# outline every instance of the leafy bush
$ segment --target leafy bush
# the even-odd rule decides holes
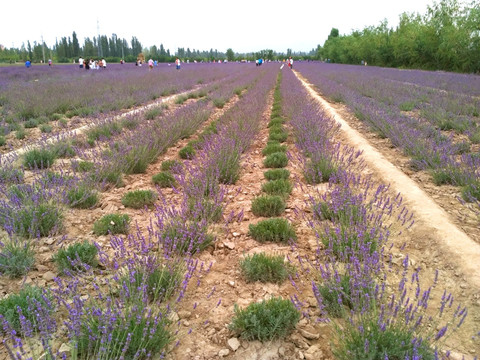
[[[252,211],[254,215],[259,216],[271,217],[280,215],[284,212],[286,204],[283,198],[279,196],[274,196],[269,195],[265,196],[261,196],[256,198],[252,201]]]
[[[42,124],[39,128],[42,133],[51,133],[53,129],[51,125],[46,124]]]
[[[256,240],[262,242],[268,241],[275,242],[287,242],[292,239],[292,240],[296,240],[296,234],[294,230],[290,224],[286,219],[280,218],[275,218],[271,219],[268,219],[261,221],[256,224],[249,224],[249,232],[252,237]]]
[[[66,127],[68,123],[68,120],[66,118],[62,118],[58,120],[59,126],[64,127]]]
[[[23,207],[15,214],[14,219],[13,229],[15,233],[21,236],[29,238],[42,237],[50,235],[59,230],[62,226],[63,217],[61,211],[54,205],[46,203],[40,203],[42,204],[31,205]]]
[[[284,142],[287,140],[288,136],[288,132],[282,128],[275,127],[271,127],[270,130],[269,136],[269,140],[273,141]]]
[[[164,171],[170,171],[174,173],[179,169],[182,167],[182,163],[180,161],[174,160],[166,160],[162,162],[161,166],[161,170]]]
[[[292,186],[289,180],[281,179],[277,180],[272,180],[267,182],[262,185],[262,191],[270,195],[277,195],[281,196],[286,197],[290,194],[292,190]]]
[[[95,190],[90,187],[86,185],[80,185],[80,186],[69,190],[67,193],[67,199],[70,206],[74,208],[86,209],[94,207],[98,202],[98,194]]]
[[[121,201],[124,206],[136,209],[142,208],[146,206],[152,206],[155,202],[157,198],[156,193],[151,190],[137,190],[128,192],[123,196]]]
[[[23,127],[19,127],[16,131],[15,135],[16,139],[21,140],[25,138],[26,134],[25,129]]]
[[[284,118],[280,117],[274,117],[273,119],[272,117],[268,124],[268,127],[277,127],[283,125],[284,121],[285,122]]]
[[[127,360],[140,359],[146,359],[148,355],[163,354],[174,336],[168,330],[169,321],[166,316],[161,314],[157,315],[143,306],[134,306],[123,312],[115,308],[106,310],[97,307],[85,315],[81,322],[81,327],[77,339],[77,355],[79,359],[87,359],[100,358],[107,353],[107,359],[123,359]],[[109,332],[105,335],[105,324],[109,324]]]
[[[350,278],[347,276],[342,276],[340,277],[338,284],[336,280],[332,280],[323,284],[318,286],[318,291],[321,296],[322,300],[322,304],[329,315],[333,317],[340,317],[344,315],[344,305],[350,309],[354,308],[353,307],[351,296],[350,285]]]
[[[0,183],[19,183],[23,182],[24,177],[24,173],[22,170],[13,168],[14,167],[8,167],[4,166],[6,167],[0,168]]]
[[[60,272],[65,272],[65,270],[73,270],[80,271],[85,270],[85,264],[91,267],[96,267],[98,263],[97,258],[98,250],[96,246],[92,244],[86,240],[81,243],[77,243],[70,245],[65,249],[63,248],[58,250],[58,252],[51,259],[56,263],[57,267]]]
[[[464,186],[466,184],[466,180],[465,175],[462,170],[455,167],[450,167],[448,168],[443,168],[435,169],[431,171],[432,179],[435,185],[441,185],[448,184],[460,186]]]
[[[335,358],[341,360],[364,359],[411,359],[415,358],[429,360],[433,360],[439,358],[434,354],[434,350],[429,346],[428,342],[415,334],[412,330],[407,327],[397,323],[387,324],[386,326],[380,321],[371,315],[371,319],[363,321],[361,328],[347,322],[341,336],[337,336],[339,341],[334,347],[333,351]]]
[[[31,247],[30,241],[23,242],[18,240],[10,240],[5,242],[0,252],[0,274],[9,276],[13,278],[19,277],[28,273],[33,266],[35,262],[34,256],[35,254]]]
[[[181,95],[176,97],[174,102],[179,105],[183,104],[187,99],[188,101],[188,95]]]
[[[185,145],[179,152],[179,154],[180,158],[185,159],[192,159],[195,155],[195,150],[193,146],[191,145]]]
[[[158,173],[152,176],[152,182],[162,188],[169,188],[174,186],[176,182],[175,178],[170,172],[166,171]]]
[[[121,283],[125,283],[130,288],[132,292],[136,292],[145,285],[147,294],[151,297],[154,302],[161,301],[170,297],[178,287],[182,280],[182,274],[178,267],[171,269],[164,267],[162,268],[156,267],[152,270],[137,267],[121,278]]]
[[[416,105],[416,103],[415,102],[410,100],[411,101],[406,101],[400,104],[399,105],[399,109],[402,111],[410,111],[414,109]]]
[[[96,235],[108,235],[109,233],[114,234],[128,234],[128,224],[130,220],[129,216],[125,214],[124,215],[118,214],[108,214],[97,220],[94,224],[93,230]]]
[[[58,141],[52,146],[51,150],[55,155],[58,158],[68,158],[72,157],[76,155],[75,149],[72,146],[71,142],[65,141]]]
[[[158,107],[155,107],[150,109],[145,112],[144,116],[146,120],[152,120],[161,115],[163,111],[162,108]]]
[[[63,118],[63,114],[59,113],[53,113],[49,115],[50,120],[54,120],[53,121],[62,119]]]
[[[240,266],[243,274],[248,282],[253,282],[257,281],[264,282],[281,283],[287,279],[293,268],[289,264],[285,264],[283,256],[276,256],[259,253],[247,257],[240,261]]]
[[[88,141],[93,142],[100,139],[109,139],[115,134],[121,132],[122,128],[121,124],[117,122],[105,122],[98,125],[90,129],[86,133]]]
[[[45,169],[50,167],[54,163],[56,156],[52,151],[45,149],[34,149],[25,153],[24,158],[24,165],[29,169],[34,169],[36,168],[41,169]]]
[[[453,149],[455,153],[455,154],[459,155],[464,154],[470,152],[471,148],[471,146],[469,142],[467,141],[464,141],[454,144]]]
[[[463,187],[461,191],[463,199],[468,202],[480,201],[480,182],[476,181],[478,182],[474,182],[470,183]]]
[[[122,173],[119,169],[114,169],[110,170],[108,169],[104,169],[106,170],[99,171],[94,177],[96,181],[102,182],[104,181],[117,187],[121,187],[125,185],[124,184]]]
[[[0,146],[4,146],[6,144],[6,140],[4,136],[0,136]]]
[[[83,172],[90,172],[95,168],[95,164],[92,162],[85,161],[81,161],[76,164],[76,171]]]
[[[311,160],[308,162],[304,171],[305,180],[310,184],[317,184],[329,181],[332,176],[338,172],[338,168],[330,159],[325,157],[320,158],[315,160]]]
[[[480,130],[477,129],[476,131],[469,134],[469,140],[474,144],[480,144]]]
[[[0,300],[0,312],[11,327],[18,333],[22,333],[22,322],[24,323],[28,322],[33,329],[36,329],[36,313],[40,306],[42,310],[49,312],[53,310],[48,298],[43,293],[41,288],[27,285],[17,294],[11,294],[7,297]],[[25,321],[21,321],[19,312],[17,311],[20,307],[22,316],[25,317]]]
[[[269,300],[251,304],[246,308],[242,310],[235,305],[234,310],[235,314],[231,324],[228,326],[231,330],[247,340],[252,340],[267,341],[284,337],[290,333],[295,327],[300,318],[300,314],[291,301],[280,298],[273,298]]]
[[[264,172],[264,175],[266,179],[271,181],[276,180],[285,179],[285,180],[289,178],[290,176],[290,172],[286,169],[280,168],[278,169],[271,169]]]
[[[225,106],[226,100],[222,98],[215,98],[217,99],[213,99],[213,103],[216,107],[221,109],[222,108]]]
[[[270,142],[269,142],[266,147],[262,150],[262,154],[265,156],[275,153],[280,152],[284,153],[288,150],[287,149],[286,145],[282,145],[278,142],[274,141]]]
[[[314,205],[313,210],[314,214],[318,219],[323,220],[330,220],[338,223],[345,227],[347,227],[359,224],[363,224],[367,222],[366,217],[367,212],[365,207],[358,204],[348,202],[341,204],[337,204],[334,209],[332,204],[323,201]]]
[[[24,122],[23,126],[25,127],[23,128],[36,128],[38,125],[38,123],[36,119],[32,118]]]
[[[268,168],[281,168],[287,166],[288,162],[288,158],[286,154],[282,152],[276,152],[267,156],[264,161],[264,166]]]
[[[181,254],[185,254],[187,253],[192,254],[203,251],[205,249],[214,242],[214,235],[205,233],[205,229],[199,229],[194,226],[189,226],[189,224],[181,223],[173,223],[166,227],[162,235],[163,240],[167,243],[167,247],[171,250],[173,250]]]
[[[325,234],[321,234],[322,243],[339,259],[349,259],[353,256],[358,259],[363,259],[366,253],[371,254],[377,249],[378,245],[377,232],[373,229],[367,232],[364,228],[360,231],[353,226],[345,225],[340,225],[339,228],[328,230]]]
[[[133,130],[137,128],[140,122],[138,118],[134,117],[126,117],[121,120],[121,126],[130,130]]]
[[[195,221],[200,221],[204,220],[208,222],[206,223],[218,222],[222,219],[223,209],[222,204],[215,203],[214,201],[201,197],[203,198],[190,198],[188,201],[188,212],[189,218]]]

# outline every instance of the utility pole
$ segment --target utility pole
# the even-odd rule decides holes
[[[42,46],[43,62],[44,65],[45,63],[45,51],[44,46],[43,33],[41,36]]]

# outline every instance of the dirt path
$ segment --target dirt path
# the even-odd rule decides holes
[[[321,105],[331,117],[341,125],[341,130],[352,146],[363,151],[362,156],[368,165],[384,183],[390,184],[393,190],[401,193],[409,209],[414,212],[417,225],[419,225],[431,234],[437,245],[458,260],[458,264],[462,271],[469,276],[467,280],[475,288],[480,288],[480,245],[475,242],[452,222],[449,215],[409,177],[391,163],[358,132],[349,125],[336,111],[329,103],[317,94],[306,80],[296,73],[298,77],[309,92]]]

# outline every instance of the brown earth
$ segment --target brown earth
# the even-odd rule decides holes
[[[311,186],[304,183],[293,139],[289,137],[287,144],[291,156],[288,166],[296,185],[287,202],[285,217],[293,223],[298,237],[296,246],[258,243],[248,235],[248,225],[262,220],[251,213],[251,201],[261,193],[261,184],[265,182],[262,151],[268,139],[268,125],[272,96],[261,120],[261,130],[242,160],[242,173],[239,181],[230,187],[226,212],[245,213],[241,220],[231,223],[226,230],[218,230],[216,244],[196,257],[210,270],[197,273],[199,282],[192,281],[185,297],[176,310],[175,316],[178,321],[178,343],[173,345],[166,359],[263,359],[331,359],[332,330],[329,324],[317,321],[319,311],[311,289],[312,274],[298,262],[298,258],[314,260],[318,241],[300,213],[310,211],[306,199],[328,190],[326,185]],[[406,174],[418,183],[398,182],[398,175],[392,176],[393,172],[408,169],[401,164],[408,163],[386,141],[376,138],[364,129],[364,137],[342,132],[338,134],[338,141],[355,146],[362,150],[367,164],[364,173],[371,174],[378,183],[391,183],[393,196],[399,190],[405,198],[412,195],[422,196],[420,205],[410,198],[407,205],[415,212],[415,225],[400,235],[392,235],[393,268],[399,270],[404,253],[410,255],[410,264],[421,269],[420,275],[427,285],[433,279],[435,270],[439,270],[439,281],[432,300],[438,302],[444,288],[454,293],[457,301],[469,307],[469,315],[464,325],[447,342],[447,346],[469,359],[480,354],[480,341],[471,337],[480,330],[480,287],[478,246],[455,225],[456,220],[449,214],[463,211],[461,203],[444,200],[443,187],[426,195],[420,188],[430,189],[417,173]],[[303,304],[304,316],[293,333],[285,339],[267,343],[237,339],[228,329],[236,304],[242,308],[253,302],[280,295],[286,298],[296,295]],[[93,222],[105,214],[119,210],[130,215],[133,223],[137,222],[142,230],[148,227],[153,211],[125,209],[121,203],[122,194],[131,190],[153,188],[150,177],[159,171],[161,162],[168,159],[178,159],[178,150],[193,137],[179,142],[149,167],[146,174],[126,176],[124,188],[112,189],[102,194],[100,207],[93,210],[74,210],[65,216],[67,239],[63,244],[85,238],[94,240],[109,249],[109,237],[95,237],[91,231]],[[241,275],[238,264],[241,257],[257,252],[264,252],[283,255],[297,267],[299,274],[291,281],[280,285],[272,284],[247,283]],[[60,245],[60,239],[47,239],[38,247],[37,270],[30,273],[25,281],[49,286],[53,284],[51,275],[57,275],[50,257]],[[335,105],[341,118],[353,128],[364,127],[344,107]],[[0,279],[0,297],[17,290],[22,282]],[[170,189],[162,189],[162,195],[170,202],[175,202],[180,196]],[[433,199],[446,207],[448,214],[439,210]],[[379,166],[375,157],[382,154],[381,161],[386,162],[386,167]],[[394,286],[397,278],[394,272],[388,280]],[[204,126],[220,115],[219,110]],[[225,107],[232,106],[234,100]],[[448,188],[447,193],[455,190]]]

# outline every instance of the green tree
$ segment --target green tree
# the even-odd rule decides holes
[[[235,60],[235,56],[234,52],[230,47],[226,52],[227,60],[230,62]]]
[[[75,31],[73,31],[72,36],[72,57],[76,58],[79,57],[80,53],[80,47],[78,39]]]
[[[33,60],[33,54],[31,45],[29,39],[27,42],[27,46],[28,58],[29,60]]]

